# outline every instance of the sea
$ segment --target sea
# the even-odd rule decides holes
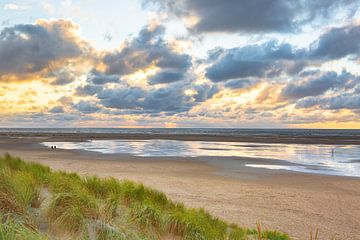
[[[347,129],[343,130],[337,129],[262,129],[254,128],[256,129],[248,128],[0,128],[0,132],[29,132],[52,133],[108,133],[131,134],[185,134],[213,135],[216,136],[232,136],[236,137],[252,135],[259,136],[291,136],[295,137],[312,136],[337,136],[360,137],[360,129]]]

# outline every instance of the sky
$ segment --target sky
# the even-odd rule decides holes
[[[160,0],[0,0],[0,127],[196,127],[271,128],[360,128],[360,0]]]

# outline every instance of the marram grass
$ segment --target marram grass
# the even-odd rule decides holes
[[[41,240],[46,239],[93,239],[106,240],[127,239],[131,240],[154,239],[216,240],[249,240],[253,239],[284,240],[290,239],[286,234],[274,231],[261,231],[260,227],[253,229],[240,228],[234,224],[229,224],[211,215],[203,209],[186,208],[183,204],[171,201],[161,192],[127,180],[119,181],[113,178],[81,177],[77,174],[58,171],[53,171],[48,167],[35,163],[26,162],[7,154],[0,158],[0,240],[25,239]]]

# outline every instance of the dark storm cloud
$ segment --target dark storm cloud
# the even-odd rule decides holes
[[[311,78],[305,81],[295,82],[296,83],[291,82],[283,89],[281,94],[284,98],[291,99],[298,99],[303,98],[309,96],[317,96],[322,94],[331,89],[341,88],[342,89],[346,87],[346,86],[354,76],[344,70],[340,75],[335,72],[328,72],[318,77]]]
[[[144,0],[145,5],[153,2],[163,10],[178,17],[196,16],[199,20],[195,25],[191,27],[191,30],[197,32],[248,32],[252,33],[265,32],[290,32],[295,31],[300,28],[302,24],[309,22],[318,18],[329,18],[336,11],[340,9],[344,9],[352,13],[354,12],[353,8],[356,7],[356,1],[350,0],[340,0],[336,1],[322,0],[226,0],[220,1],[218,0]]]
[[[78,57],[82,54],[82,43],[71,33],[77,28],[70,21],[62,20],[56,20],[58,21],[43,22],[40,24],[21,24],[5,28],[0,33],[0,75],[9,74],[26,74],[38,72],[46,68],[50,63],[61,60]]]
[[[276,41],[270,41],[260,45],[250,45],[243,47],[230,49],[221,51],[211,52],[209,59],[216,59],[214,63],[207,68],[205,76],[214,82],[227,81],[225,80],[250,77],[262,77],[267,76],[272,77],[281,74],[282,71],[291,71],[296,62],[306,58],[306,51],[303,49],[297,49],[286,43],[279,43]]]
[[[165,30],[163,26],[152,27],[148,26],[142,29],[137,37],[125,43],[125,47],[118,51],[110,52],[103,57],[103,61],[106,67],[105,74],[116,74],[120,76],[130,74],[153,65],[161,69],[160,73],[152,78],[150,82],[152,84],[167,82],[171,82],[180,80],[181,74],[186,72],[191,66],[191,57],[186,54],[176,52],[170,48],[169,44],[162,38]]]

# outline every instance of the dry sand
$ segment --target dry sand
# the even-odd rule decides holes
[[[164,192],[173,200],[184,202],[187,206],[196,207],[203,207],[213,214],[241,226],[254,227],[256,222],[260,222],[264,228],[280,230],[286,232],[294,239],[309,239],[309,232],[319,228],[320,239],[360,239],[360,178],[338,177],[296,173],[292,172],[256,169],[244,167],[236,172],[236,178],[229,174],[225,170],[202,161],[201,159],[169,158],[148,158],[114,155],[106,155],[82,151],[52,150],[43,147],[38,144],[39,138],[27,138],[23,139],[0,137],[0,154],[7,152],[21,157],[29,161],[34,161],[48,165],[54,169],[78,172],[83,175],[94,174],[101,176],[110,176],[120,179],[125,178],[141,182]]]

